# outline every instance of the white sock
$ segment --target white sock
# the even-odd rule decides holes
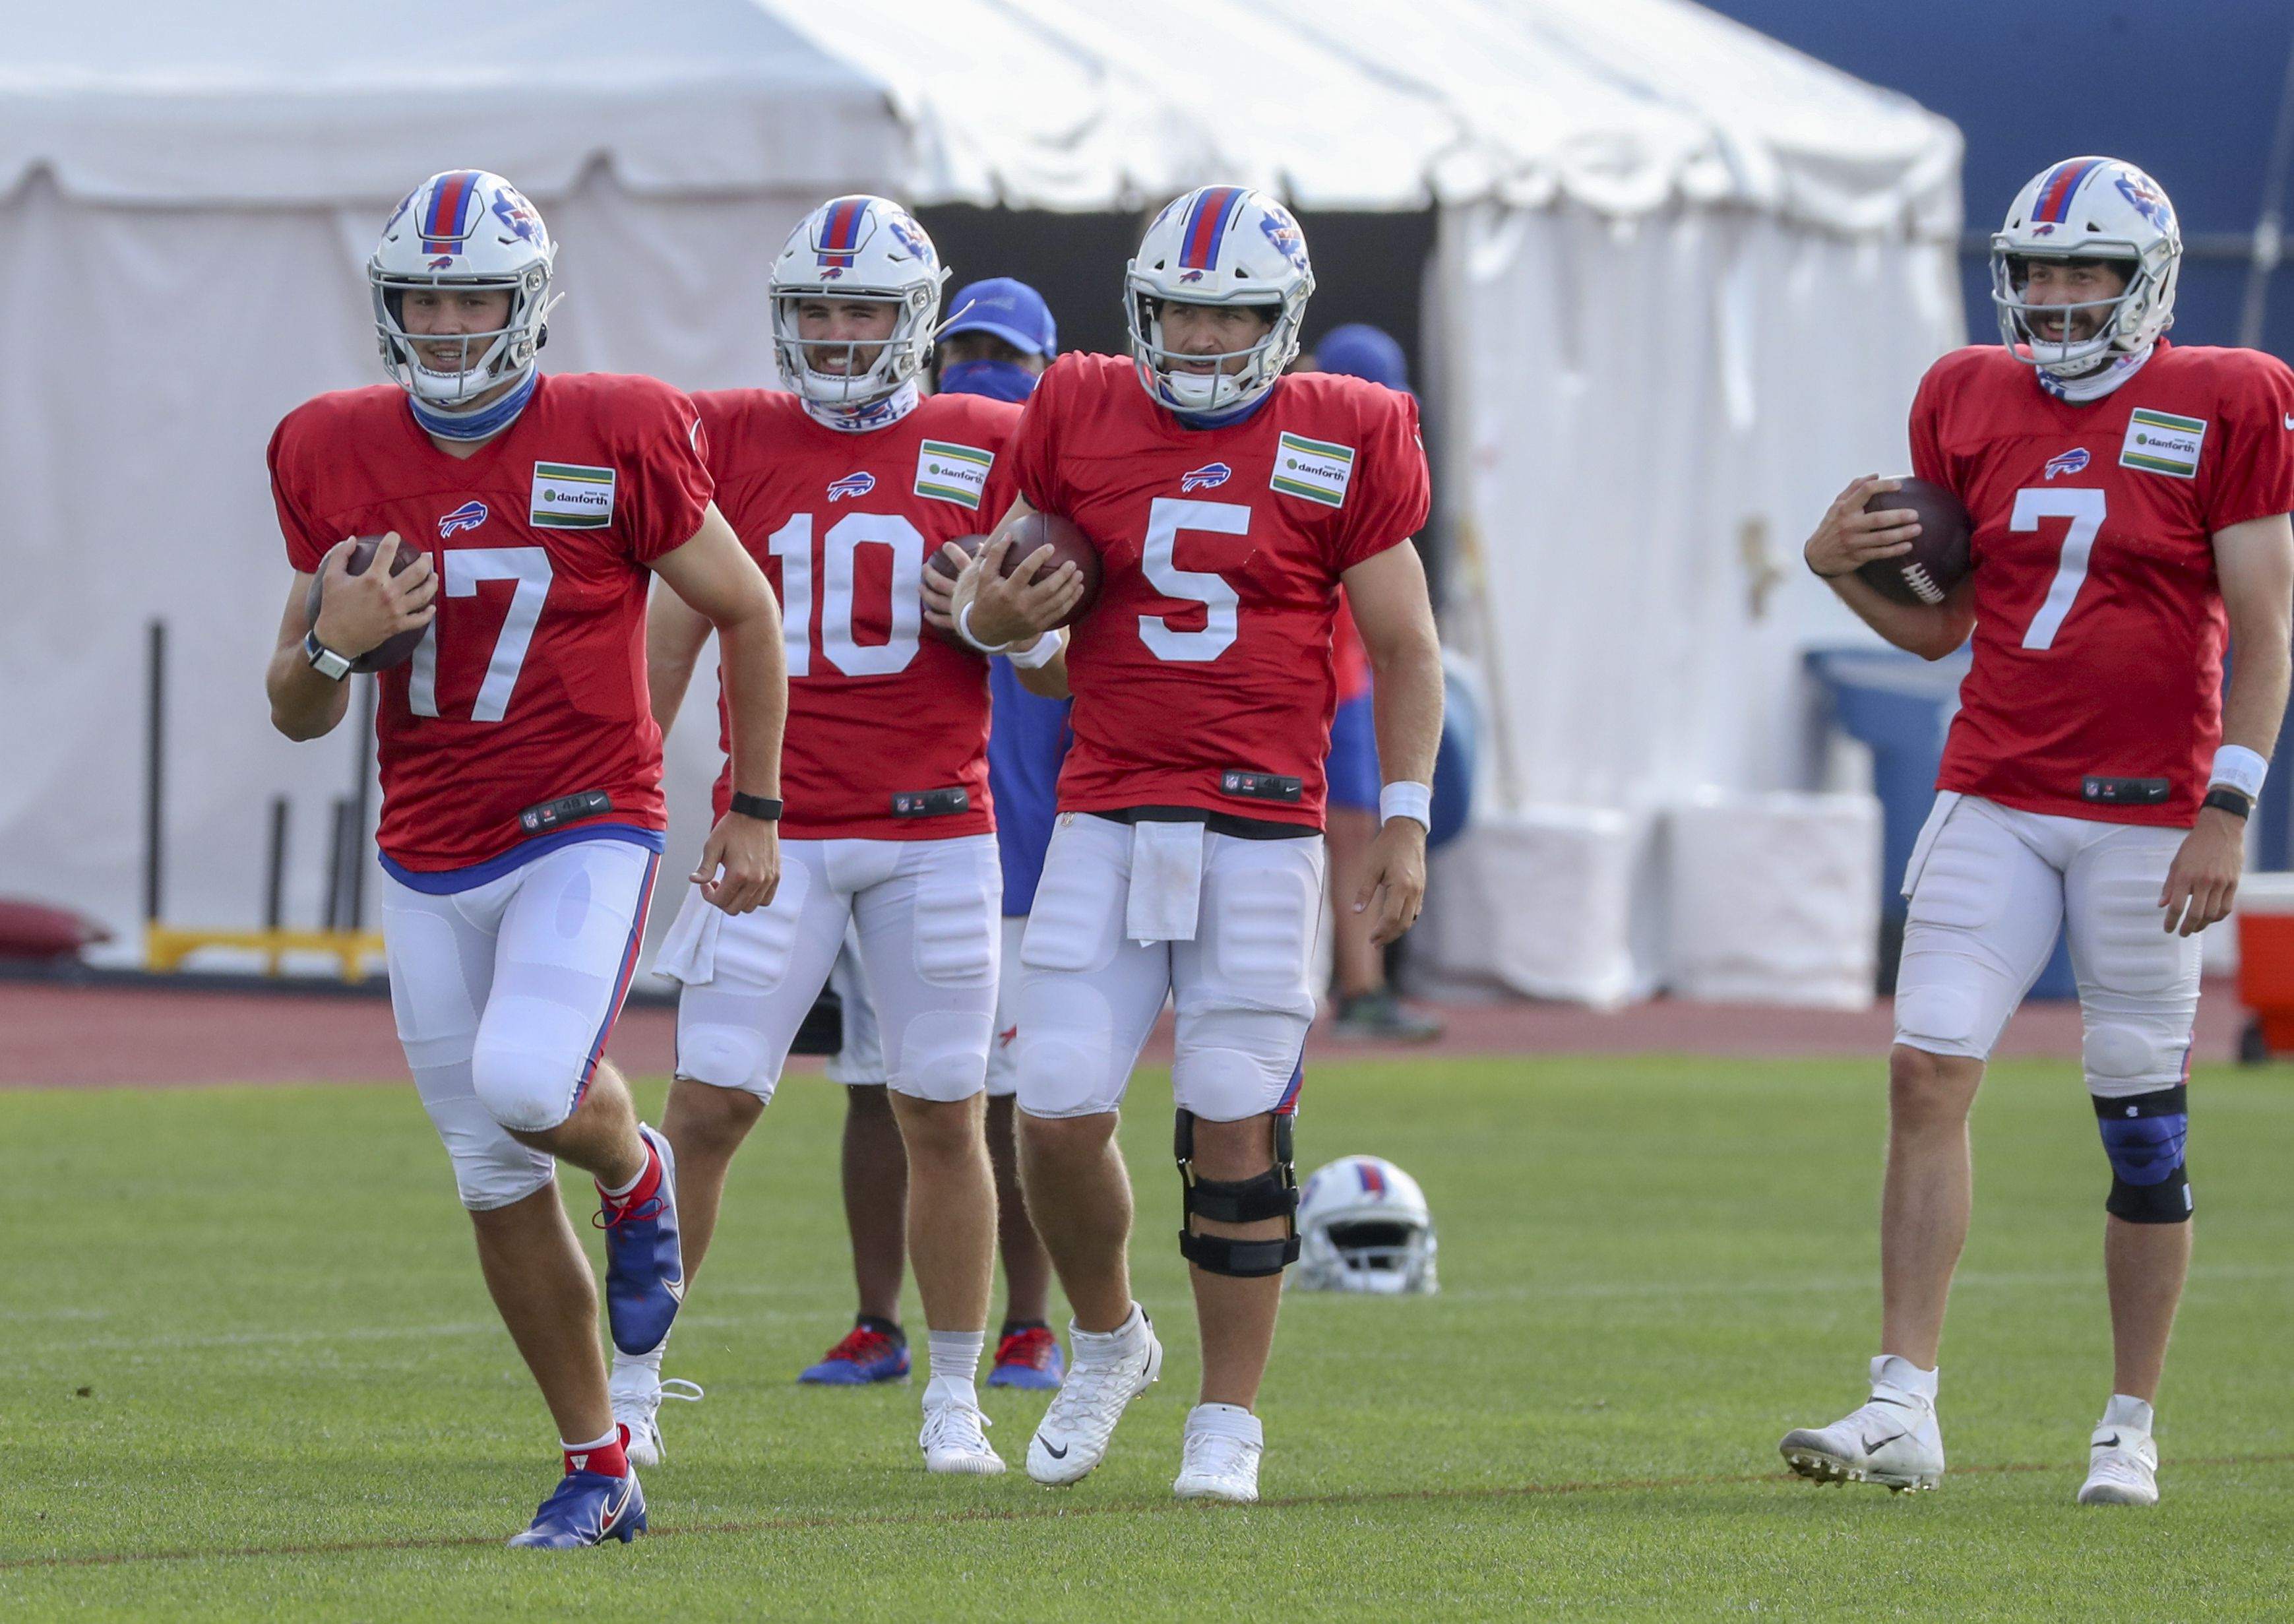
[[[1883,1354],[1872,1359],[1870,1369],[1872,1385],[1875,1392],[1884,1387],[1923,1400],[1932,1408],[1937,1397],[1940,1368],[1924,1370],[1901,1357]]]
[[[616,1346],[612,1349],[612,1367],[615,1372],[632,1367],[641,1367],[649,1370],[657,1377],[665,1351],[667,1337],[649,1352],[631,1354],[623,1351]]]
[[[1221,1403],[1203,1403],[1195,1407],[1186,1417],[1185,1432],[1232,1436],[1255,1444],[1263,1442],[1263,1430],[1259,1419],[1249,1410],[1241,1407]]]
[[[968,1396],[976,1379],[977,1368],[985,1348],[986,1330],[966,1332],[928,1331],[931,1387],[939,1388],[944,1383],[959,1383],[964,1393],[951,1396]],[[933,1397],[928,1389],[927,1402]]]
[[[1145,1320],[1143,1309],[1135,1301],[1128,1318],[1115,1330],[1105,1333],[1086,1332],[1071,1320],[1070,1337],[1077,1362],[1101,1362],[1120,1357],[1131,1351],[1144,1331]]]
[[[606,1434],[597,1440],[583,1443],[568,1443],[561,1440],[561,1447],[569,1453],[581,1453],[598,1450],[620,1442],[621,1430],[618,1423]]]
[[[2114,1393],[2109,1400],[2101,1424],[2106,1426],[2134,1429],[2148,1434],[2153,1430],[2154,1414],[2152,1407],[2149,1402],[2130,1396]]]

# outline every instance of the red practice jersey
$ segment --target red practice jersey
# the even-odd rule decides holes
[[[437,615],[413,659],[381,674],[378,724],[382,804],[378,841],[386,857],[411,872],[441,872],[485,862],[532,836],[519,812],[581,791],[604,791],[612,800],[605,821],[664,829],[660,735],[650,718],[643,643],[650,563],[698,532],[712,494],[694,405],[679,391],[647,377],[544,375],[513,424],[464,461],[438,449],[415,421],[403,391],[387,386],[325,394],[292,411],[274,432],[268,453],[276,509],[294,568],[315,573],[329,548],[349,536],[393,531],[428,552],[442,578]]]
[[[926,632],[921,620],[921,569],[945,542],[989,530],[1011,499],[1000,456],[1021,412],[1017,405],[968,395],[931,396],[888,427],[855,434],[819,424],[791,393],[755,389],[698,394],[720,508],[779,593],[786,640],[790,703],[782,763],[783,836],[796,838],[939,839],[990,832],[993,822],[985,748],[990,711],[986,658]],[[720,817],[731,795],[729,761],[714,790]],[[948,810],[959,789],[964,809]]]
[[[2294,510],[2294,373],[2274,357],[2246,349],[2172,347],[2162,339],[2144,366],[2111,395],[2086,405],[2059,400],[2038,386],[2030,367],[1996,345],[1965,348],[1939,360],[1922,381],[1909,428],[1916,474],[1954,491],[1973,523],[1973,660],[1948,739],[1939,785],[2029,812],[2184,828],[2193,823],[2219,740],[2225,615],[2213,559],[2212,533],[2244,521]]]
[[[1336,701],[1331,636],[1340,572],[1411,537],[1428,515],[1428,477],[1413,397],[1358,379],[1319,372],[1284,377],[1254,415],[1229,427],[1193,430],[1148,397],[1127,359],[1070,354],[1046,372],[1028,403],[1010,453],[1018,490],[1034,508],[1070,518],[1102,551],[1104,581],[1097,604],[1075,627],[1068,657],[1075,739],[1058,784],[1061,810],[1086,812],[1170,804],[1320,828],[1330,722]],[[1296,799],[1273,798],[1281,779],[1297,779]],[[1236,793],[1256,780],[1262,794]]]

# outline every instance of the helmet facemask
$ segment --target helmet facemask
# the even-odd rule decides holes
[[[2142,348],[2157,337],[2145,321],[2155,303],[2155,284],[2130,244],[2125,256],[2089,251],[2061,257],[1995,249],[1991,257],[1993,294],[2003,340],[2012,353],[2053,376],[2069,380],[2094,374],[2120,356]],[[2108,264],[2125,279],[2121,291],[2107,299],[2036,304],[2026,298],[2030,262],[2041,258]],[[2103,312],[2091,337],[2070,337],[2072,316],[2078,312]],[[2045,325],[2063,324],[2064,339],[2043,337]]]
[[[901,289],[793,288],[777,283],[771,291],[775,355],[784,379],[801,398],[820,405],[840,408],[860,408],[888,397],[922,375],[931,353],[940,296],[938,280]],[[798,308],[807,302],[889,304],[899,310],[891,332],[883,339],[841,339],[804,338],[801,334]],[[845,366],[842,372],[817,371],[812,359],[842,349]],[[858,366],[862,352],[872,349],[877,352],[866,368]]]
[[[1273,314],[1269,327],[1257,341],[1242,350],[1204,355],[1178,352],[1164,344],[1162,313],[1166,303],[1198,303],[1174,299],[1146,287],[1135,276],[1127,281],[1126,306],[1131,350],[1143,383],[1159,402],[1180,412],[1214,416],[1237,410],[1269,391],[1298,352],[1306,291],[1298,291],[1278,305],[1250,304],[1248,307]],[[1202,373],[1180,363],[1210,363],[1213,370]],[[1240,359],[1243,365],[1230,371],[1226,363]],[[1208,300],[1200,302],[1204,307],[1223,307]]]
[[[421,276],[369,268],[380,354],[390,377],[419,399],[449,410],[468,408],[496,386],[523,379],[532,371],[547,337],[546,315],[557,300],[549,296],[549,267],[537,264],[513,276]],[[420,334],[409,331],[403,322],[405,294],[418,289],[446,290],[503,290],[510,294],[508,312],[502,327],[463,334]],[[460,365],[448,371],[432,367],[415,347],[457,345]]]

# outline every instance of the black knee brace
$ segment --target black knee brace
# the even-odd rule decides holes
[[[1293,1162],[1293,1119],[1287,1113],[1273,1115],[1274,1166],[1252,1179],[1219,1182],[1198,1179],[1192,1168],[1194,1114],[1183,1108],[1176,1112],[1175,1154],[1183,1184],[1183,1224],[1178,1245],[1183,1256],[1207,1272],[1237,1277],[1260,1277],[1277,1275],[1299,1257],[1300,1245],[1296,1225],[1298,1195]],[[1280,1217],[1286,1220],[1286,1235],[1281,1238],[1243,1239],[1193,1232],[1192,1220],[1197,1217],[1222,1223],[1246,1223]]]
[[[2101,1133],[2114,1176],[2105,1211],[2127,1222],[2155,1224],[2188,1222],[2192,1215],[2192,1200],[2184,1158],[2187,1128],[2187,1086],[2178,1085],[2144,1095],[2094,1099]]]

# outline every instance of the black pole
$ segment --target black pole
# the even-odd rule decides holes
[[[162,913],[163,881],[166,657],[166,625],[156,618],[149,624],[147,666],[147,740],[144,834],[144,916],[148,922],[159,922]]]
[[[275,931],[281,926],[283,915],[283,885],[289,812],[289,798],[279,795],[272,800],[266,870],[265,922],[267,928]]]
[[[376,724],[378,698],[378,680],[370,675],[364,679],[361,722],[354,751],[355,770],[352,800],[353,814],[346,858],[349,869],[346,927],[354,930],[363,927],[364,851],[369,828],[371,765],[376,747]]]
[[[323,920],[326,929],[338,928],[342,922],[346,898],[344,883],[346,865],[344,860],[352,806],[346,797],[336,797],[332,803],[332,821],[327,850],[328,877]]]

